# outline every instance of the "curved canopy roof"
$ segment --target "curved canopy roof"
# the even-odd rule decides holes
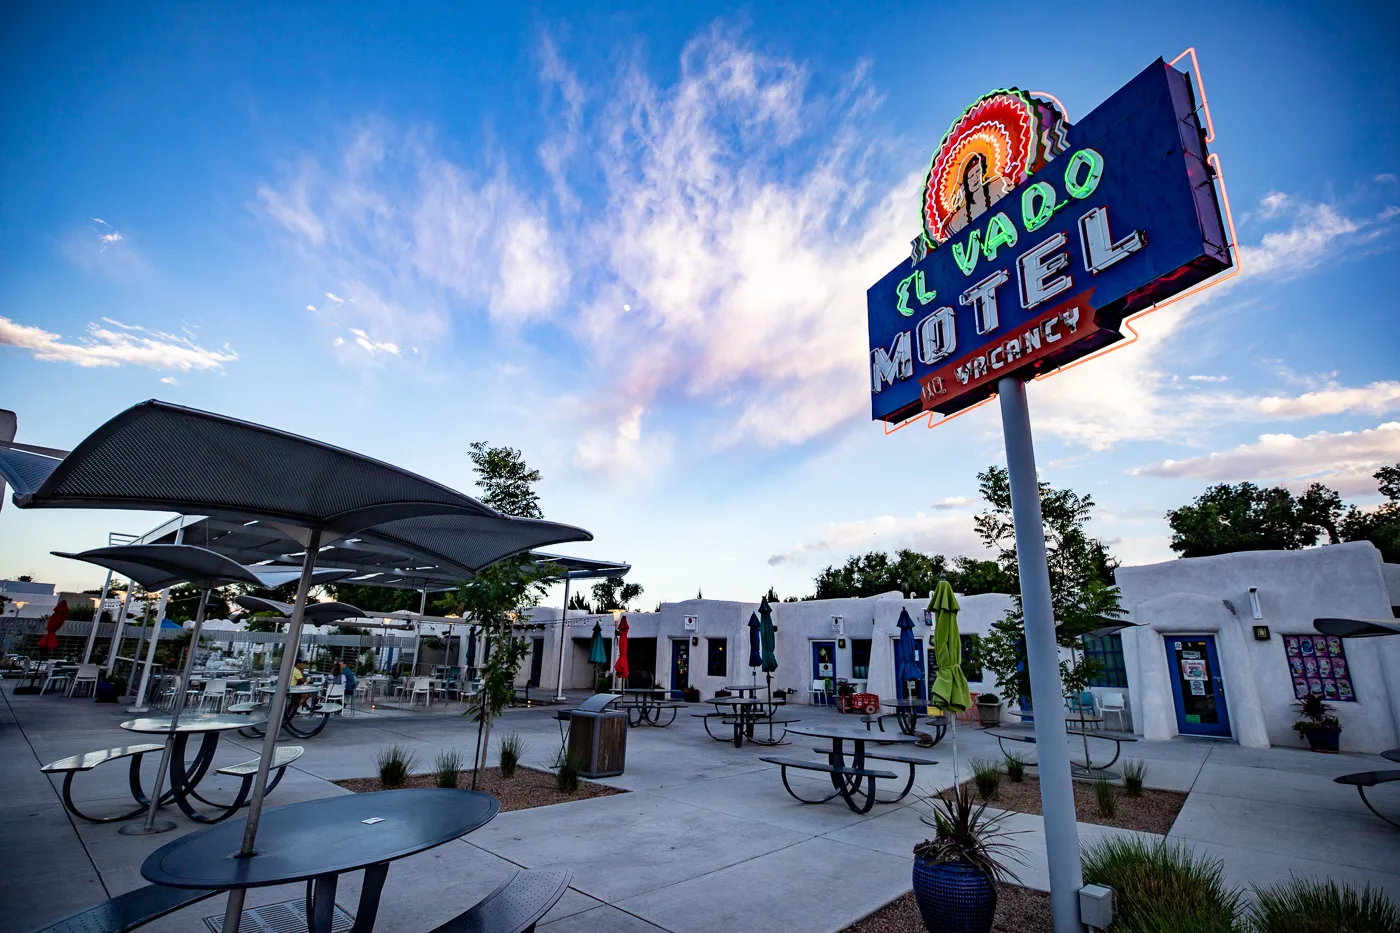
[[[348,618],[363,618],[367,615],[357,607],[341,602],[307,602],[304,612],[304,619],[314,624]],[[294,609],[293,605],[263,597],[244,595],[236,597],[235,601],[239,606],[254,612],[273,611],[290,618]]]
[[[133,406],[102,425],[62,459],[0,446],[0,473],[15,487],[14,502],[22,508],[99,508],[163,510],[243,522],[267,522],[282,528],[322,530],[324,542],[352,535],[431,561],[463,579],[505,556],[556,542],[592,540],[588,531],[565,524],[506,516],[470,497],[411,472],[347,450],[257,424],[154,400]]]
[[[242,583],[262,587],[263,583],[254,573],[228,557],[196,546],[168,544],[164,545],[129,545],[98,548],[78,553],[53,551],[54,555],[88,562],[112,570],[137,582],[149,590],[157,590],[181,583],[190,583],[205,589],[229,583]]]
[[[1400,634],[1400,620],[1394,619],[1315,618],[1314,623],[1315,629],[1324,634],[1341,637],[1370,637]]]

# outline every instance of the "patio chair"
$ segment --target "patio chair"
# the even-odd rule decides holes
[[[228,681],[221,679],[214,679],[206,682],[204,690],[200,698],[200,709],[208,708],[212,703],[215,712],[223,712],[227,698],[228,688]]]
[[[66,690],[72,675],[72,671],[68,669],[59,667],[57,662],[46,662],[47,667],[44,671],[46,678],[40,693],[44,694],[56,685],[60,689]]]
[[[97,664],[82,664],[74,674],[68,687],[67,696],[72,697],[80,686],[87,685],[91,688],[91,692],[95,692],[99,668]]]
[[[1123,727],[1125,712],[1125,698],[1122,692],[1112,692],[1099,695],[1100,713],[1106,716],[1110,713],[1115,714],[1120,732]]]
[[[421,696],[425,706],[431,705],[432,697],[431,678],[427,677],[414,677],[409,695],[409,705],[412,706],[416,699]]]

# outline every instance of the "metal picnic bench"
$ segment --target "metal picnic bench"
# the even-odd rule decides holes
[[[1364,804],[1377,816],[1391,825],[1400,827],[1400,823],[1381,814],[1366,796],[1364,789],[1400,780],[1400,770],[1358,772],[1340,776],[1334,779],[1334,783],[1355,786]],[[1381,752],[1381,756],[1387,760],[1400,762],[1400,748]]]
[[[1123,744],[1138,741],[1135,737],[1107,731],[1093,731],[1066,727],[1067,736],[1079,736],[1083,739],[1084,763],[1071,762],[1073,777],[1092,780],[1104,775],[1114,780],[1121,777],[1111,769],[1121,755]],[[1005,729],[987,730],[987,734],[997,739],[999,747],[1005,756],[1009,754],[1004,743],[1008,741],[1036,745],[1036,738],[1031,726],[1022,726],[1016,732]],[[1108,762],[1095,765],[1087,740],[1092,739],[1114,742],[1114,754]]]
[[[829,740],[832,747],[815,749],[828,757],[825,762],[787,757],[762,757],[762,761],[779,766],[784,787],[791,796],[805,804],[824,803],[840,795],[852,810],[858,813],[868,813],[875,803],[895,803],[903,799],[912,788],[916,768],[921,765],[934,765],[934,761],[890,754],[871,754],[866,751],[866,742],[881,742],[868,732],[838,727],[827,727],[818,725],[791,730],[796,734]],[[819,772],[830,776],[833,792],[819,799],[808,799],[797,793],[789,781],[787,771],[791,769]],[[886,761],[906,764],[909,768],[909,778],[901,792],[893,798],[878,799],[876,792],[875,780],[898,780],[898,775],[892,771],[867,767],[869,761]],[[912,744],[916,738],[899,734],[883,741],[889,743]],[[844,744],[847,740],[852,743],[849,762]],[[863,781],[866,789],[860,789]]]

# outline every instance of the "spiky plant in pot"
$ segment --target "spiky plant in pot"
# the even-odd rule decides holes
[[[1006,860],[1022,861],[1020,848],[1007,840],[1021,831],[1006,830],[1002,825],[1008,813],[987,814],[987,802],[974,802],[969,786],[957,786],[929,799],[936,835],[914,847],[913,890],[926,927],[932,933],[989,933],[996,914],[996,883],[1019,880]]]

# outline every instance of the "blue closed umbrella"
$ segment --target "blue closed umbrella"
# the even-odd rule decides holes
[[[897,691],[905,699],[912,699],[909,681],[922,681],[922,673],[916,655],[914,624],[906,609],[901,609],[901,614],[898,621],[899,635],[896,645],[896,673]]]

